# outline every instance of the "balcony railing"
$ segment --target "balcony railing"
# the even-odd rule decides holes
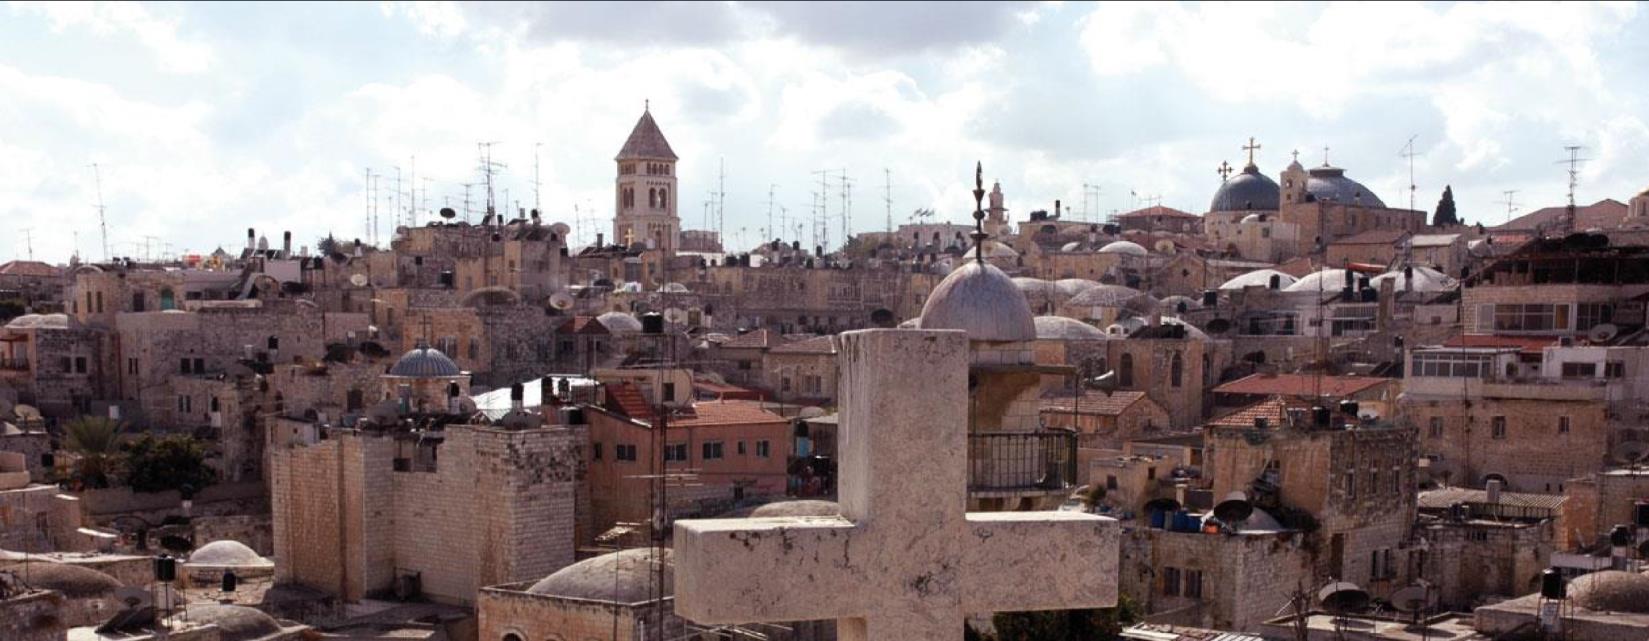
[[[1065,491],[1075,487],[1077,475],[1077,435],[1069,432],[1035,432],[1031,433],[969,433],[969,491],[974,493],[995,492],[1048,492]]]
[[[20,358],[0,357],[0,370],[10,370],[25,371],[29,369],[29,361],[25,358]]]

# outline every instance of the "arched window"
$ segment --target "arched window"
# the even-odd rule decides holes
[[[514,632],[510,632],[503,635],[501,641],[523,641],[522,637]]]
[[[668,195],[667,188],[659,188],[659,207],[667,209],[668,207]]]
[[[653,188],[649,188],[649,207],[654,207],[655,209],[658,205],[657,190]]]
[[[1118,373],[1120,387],[1127,388],[1133,386],[1133,359],[1131,354],[1125,353],[1120,356],[1120,370]]]
[[[1171,386],[1175,388],[1181,387],[1183,383],[1183,361],[1181,355],[1176,352],[1171,359],[1170,372]]]

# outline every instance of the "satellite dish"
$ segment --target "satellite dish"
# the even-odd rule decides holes
[[[1635,465],[1649,458],[1649,442],[1639,441],[1624,441],[1610,450],[1610,460],[1616,464],[1629,466]]]
[[[1399,590],[1392,595],[1389,600],[1393,608],[1401,612],[1410,613],[1421,613],[1430,609],[1436,603],[1436,595],[1425,585],[1413,585]]]
[[[550,226],[551,232],[556,234],[561,238],[565,239],[571,231],[571,227],[565,223],[555,223]]]
[[[1173,241],[1166,239],[1160,239],[1153,245],[1157,253],[1166,254],[1170,254],[1174,253],[1175,247]]]
[[[1366,608],[1370,600],[1369,594],[1354,584],[1347,582],[1335,582],[1327,585],[1318,591],[1318,600],[1324,609],[1334,614],[1344,614],[1360,611]]]
[[[677,308],[668,308],[663,313],[665,320],[673,324],[680,324],[687,322],[688,314],[684,311]]]
[[[1587,334],[1588,339],[1594,343],[1604,343],[1612,339],[1618,335],[1619,331],[1618,326],[1608,323],[1604,323],[1595,326],[1590,329]]]
[[[1243,521],[1253,514],[1254,508],[1243,491],[1232,491],[1221,502],[1214,507],[1214,516],[1223,523],[1230,524]]]
[[[1108,394],[1115,391],[1119,384],[1114,371],[1108,371],[1102,375],[1085,380],[1084,382],[1087,387],[1104,391]]]
[[[368,279],[366,275],[359,273],[350,275],[349,282],[356,287],[363,287],[367,285]]]
[[[549,304],[553,309],[565,311],[573,307],[575,301],[572,295],[565,291],[558,291],[549,298]]]
[[[439,210],[439,214],[443,219],[451,220],[457,216],[455,210],[449,207],[444,207]]]

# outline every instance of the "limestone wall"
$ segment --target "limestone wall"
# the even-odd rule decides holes
[[[62,594],[54,591],[39,591],[0,601],[0,637],[12,641],[64,641],[67,637],[67,623],[60,613],[66,602]]]

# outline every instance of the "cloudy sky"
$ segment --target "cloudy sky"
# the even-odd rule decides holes
[[[1141,196],[1160,196],[1162,204],[1201,213],[1218,183],[1219,162],[1241,164],[1249,135],[1262,144],[1256,160],[1273,177],[1296,149],[1308,166],[1330,159],[1394,206],[1408,204],[1408,167],[1400,152],[1413,135],[1418,207],[1431,210],[1444,184],[1452,184],[1467,221],[1501,222],[1508,189],[1523,211],[1564,201],[1564,145],[1584,145],[1579,200],[1624,199],[1649,185],[1649,10],[1642,4],[1345,4],[1325,5],[1001,4],[977,3],[454,5],[445,3],[152,5],[21,2],[0,6],[0,210],[8,217],[0,261],[24,255],[26,227],[37,258],[101,257],[92,163],[99,164],[113,253],[136,256],[238,246],[249,225],[274,240],[287,229],[304,245],[325,234],[366,237],[366,171],[379,174],[381,234],[395,221],[394,168],[425,210],[399,216],[429,221],[428,209],[462,203],[466,183],[479,183],[477,142],[495,141],[499,199],[531,208],[538,197],[548,218],[575,225],[585,243],[610,225],[613,157],[647,101],[680,157],[682,216],[688,228],[704,227],[704,205],[725,166],[725,230],[734,239],[755,243],[768,223],[768,191],[794,225],[809,214],[821,169],[833,172],[828,214],[840,217],[840,171],[852,179],[851,225],[858,230],[883,228],[889,208],[899,223],[915,208],[934,208],[943,219],[966,221],[974,161],[1001,183],[1017,215],[1062,200],[1080,217],[1139,207]],[[533,193],[535,150],[541,186]]]

